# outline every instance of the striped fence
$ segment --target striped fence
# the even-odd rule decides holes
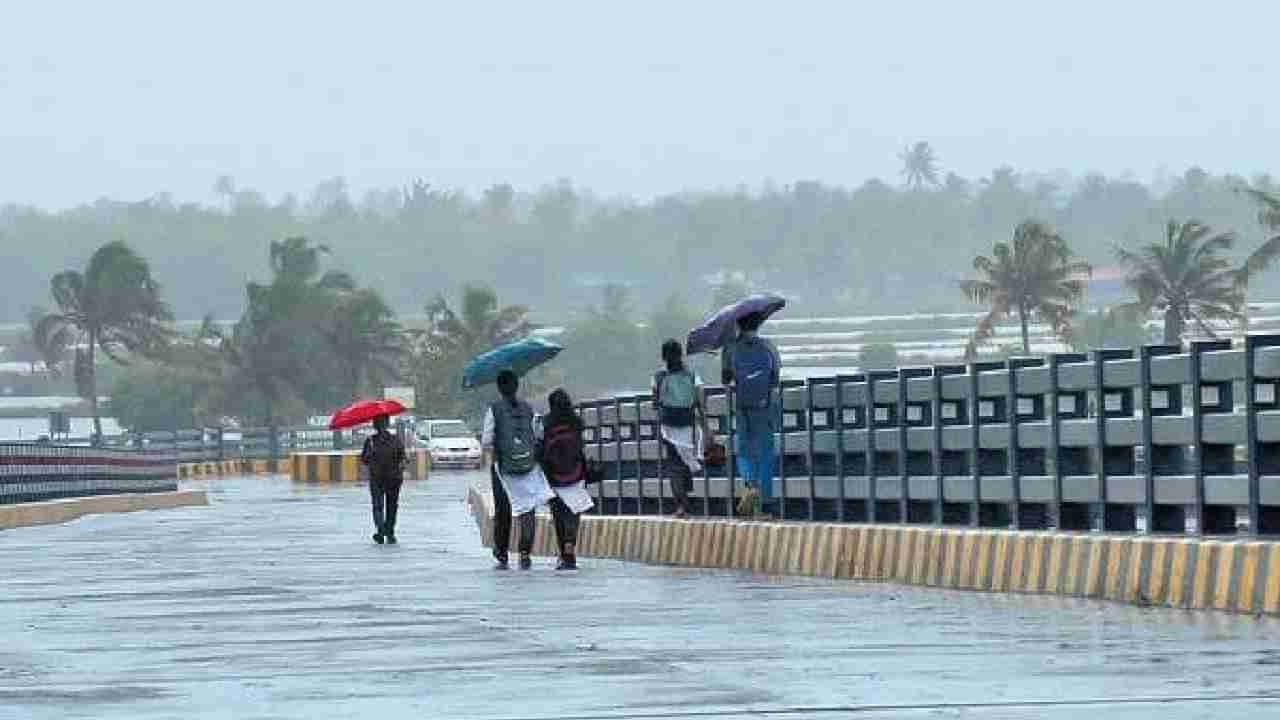
[[[13,504],[74,497],[131,493],[151,493],[176,490],[176,456],[170,453],[155,454],[127,450],[61,446],[42,444],[0,443],[0,504]]]
[[[1255,335],[1235,349],[1228,340],[1193,343],[1190,348],[1159,346],[978,363],[905,368],[784,383],[777,411],[779,461],[775,468],[775,496],[782,519],[882,524],[1188,535],[1268,535],[1280,532],[1280,335]],[[588,456],[602,462],[606,480],[594,488],[598,514],[651,515],[672,509],[671,493],[660,459],[656,413],[648,394],[589,401],[581,405]],[[711,469],[694,483],[692,512],[709,517],[734,516],[735,474],[732,452],[725,467]],[[736,439],[732,389],[708,388],[706,405],[714,429],[731,450]]]
[[[255,459],[236,459],[234,460],[187,462],[179,463],[177,467],[177,474],[180,479],[186,479],[209,476],[248,474],[272,474],[276,472],[272,467],[274,463],[269,460]]]
[[[355,483],[367,480],[363,467],[359,462],[359,452],[355,451],[293,452],[288,463],[289,472],[295,482],[324,484]],[[405,478],[411,480],[426,479],[429,471],[430,459],[428,451],[424,449],[408,449],[409,462],[406,467]]]

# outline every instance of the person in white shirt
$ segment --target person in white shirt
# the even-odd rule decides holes
[[[497,570],[508,569],[508,556],[513,515],[519,517],[519,563],[522,570],[530,569],[535,526],[534,510],[555,496],[537,460],[536,441],[533,426],[534,413],[530,405],[517,397],[520,382],[514,372],[507,370],[498,374],[497,387],[502,397],[488,408],[484,420],[481,442],[483,449],[482,463],[490,466],[495,508],[493,550]]]
[[[704,444],[712,437],[702,402],[703,390],[696,375],[685,365],[682,345],[676,339],[669,339],[662,344],[661,355],[666,367],[654,375],[652,392],[660,423],[660,436],[664,451],[664,463],[670,470],[670,483],[676,506],[673,515],[679,518],[687,517],[693,475],[701,472]]]

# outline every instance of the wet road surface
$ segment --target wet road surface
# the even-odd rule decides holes
[[[209,489],[211,507],[89,517],[64,525],[0,531],[0,718],[649,718],[819,717],[824,718],[1280,718],[1280,623],[1269,620],[1052,598],[979,594],[805,578],[780,578],[583,559],[580,573],[559,575],[544,558],[529,572],[496,573],[462,504],[466,473],[438,473],[425,483],[408,483],[402,495],[399,547],[373,545],[364,487],[297,486],[282,478],[227,478],[191,484]]]

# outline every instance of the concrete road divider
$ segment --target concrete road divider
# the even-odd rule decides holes
[[[599,516],[583,515],[577,549],[580,556],[695,567],[736,569],[762,573],[871,580],[954,589],[1083,597],[1147,606],[1280,615],[1280,542],[1224,538],[1207,539],[912,526],[760,522],[722,519],[682,520],[651,516]],[[492,545],[492,505],[488,495],[473,486],[466,497],[485,544]],[[552,519],[541,512],[537,517],[536,554],[553,556],[557,551]]]
[[[205,492],[196,490],[181,490],[155,493],[135,493],[60,499],[0,506],[0,530],[66,522],[90,514],[152,510],[191,506],[201,506],[209,504]]]

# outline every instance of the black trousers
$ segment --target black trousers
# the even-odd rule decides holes
[[[509,498],[498,476],[495,468],[491,466],[491,479],[495,508],[493,545],[495,557],[504,561],[508,556],[511,536],[512,518],[512,510]],[[535,512],[531,510],[519,516],[520,529],[519,550],[522,554],[531,553],[533,545],[535,529]]]
[[[383,535],[394,535],[398,509],[398,499],[403,482],[403,478],[379,478],[371,477],[369,483],[372,505],[373,519],[377,532]]]
[[[566,503],[557,496],[548,502],[552,516],[560,553],[562,557],[569,555],[564,548],[571,544],[575,546],[575,555],[580,518],[578,514],[573,512]]]
[[[661,441],[665,450],[664,457],[664,468],[667,472],[672,492],[678,508],[688,510],[689,502],[689,497],[693,484],[691,469],[687,466],[674,445],[665,439]]]

